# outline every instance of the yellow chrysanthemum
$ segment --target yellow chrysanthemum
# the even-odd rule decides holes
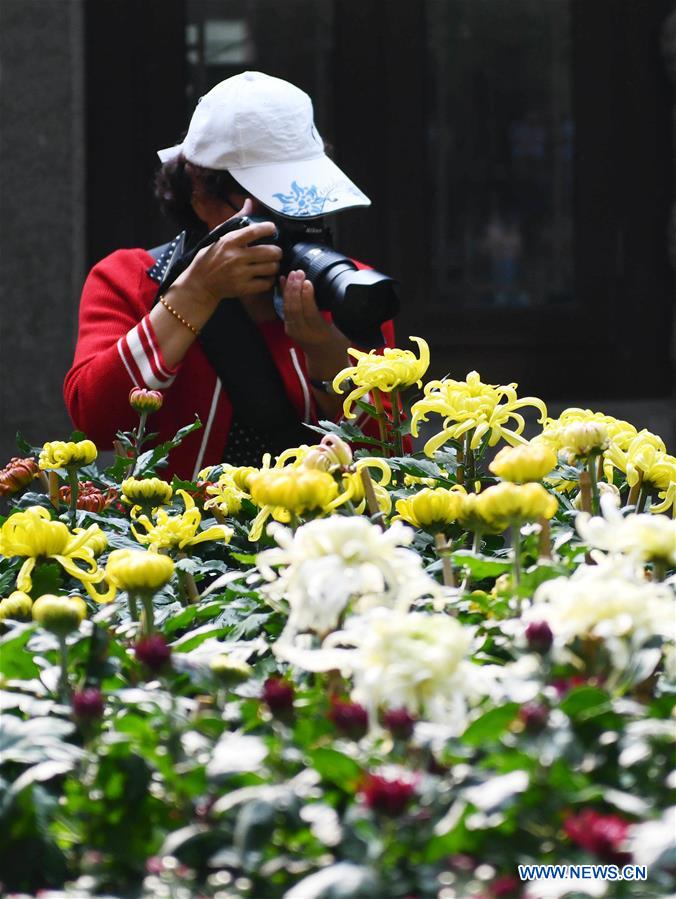
[[[544,487],[536,483],[528,483],[519,485],[508,482],[502,482],[487,489],[478,496],[477,501],[481,514],[492,526],[493,530],[503,530],[512,524],[537,521],[541,518],[551,519],[558,509],[558,501]]]
[[[265,469],[250,477],[251,499],[261,510],[253,521],[248,535],[250,540],[254,541],[260,538],[265,523],[271,515],[275,520],[285,523],[289,522],[293,515],[301,515],[310,511],[318,511],[322,513],[330,509],[331,505],[338,495],[338,485],[332,476],[326,472],[303,467],[288,466],[280,469]]]
[[[106,568],[106,576],[109,582],[118,589],[133,593],[155,592],[165,585],[172,577],[174,570],[174,563],[170,557],[155,552],[138,549],[126,548],[112,551],[109,557]]]
[[[105,533],[98,524],[94,524],[86,529],[77,527],[73,529],[73,535],[85,535],[85,540],[84,545],[90,549],[95,558],[99,556],[108,548],[108,540]]]
[[[173,494],[171,485],[159,478],[137,479],[132,477],[122,481],[121,490],[123,500],[133,505],[142,505],[156,507],[169,503]]]
[[[539,440],[543,439],[557,444],[557,432],[569,425],[576,423],[597,424],[604,426],[611,443],[625,450],[637,433],[637,429],[628,422],[600,412],[594,412],[590,410],[571,407],[564,410],[557,419],[549,418],[544,422],[542,434],[534,439]]]
[[[504,480],[516,483],[539,481],[556,467],[557,461],[556,452],[544,443],[538,444],[531,443],[515,447],[505,447],[499,451],[489,468],[492,473]]]
[[[227,466],[218,479],[216,483],[206,487],[206,493],[210,498],[204,504],[205,509],[214,509],[222,515],[227,516],[235,515],[240,511],[243,500],[249,497],[248,489],[239,486],[246,482],[240,473],[244,470],[248,473],[244,476],[248,481],[248,476],[256,469],[242,469],[231,466]]]
[[[212,540],[217,540],[229,543],[233,533],[232,529],[224,525],[215,525],[203,531],[198,531],[202,516],[192,497],[185,490],[178,490],[177,494],[182,498],[186,510],[181,513],[172,513],[160,508],[153,512],[154,522],[146,515],[138,515],[136,509],[132,509],[132,518],[145,529],[145,533],[140,533],[132,524],[132,531],[137,540],[155,552],[161,549],[174,550],[182,550],[186,547]]]
[[[511,445],[526,443],[525,439],[520,436],[525,426],[524,418],[515,410],[528,406],[533,406],[541,411],[540,423],[546,419],[547,410],[543,401],[535,397],[517,398],[515,383],[500,386],[484,384],[476,371],[471,371],[464,382],[448,379],[431,381],[425,386],[423,398],[412,406],[411,433],[417,438],[419,423],[427,420],[429,414],[437,414],[443,417],[443,430],[428,440],[423,451],[430,456],[450,439],[458,440],[471,431],[470,449],[477,449],[485,436],[489,435],[488,444],[493,447],[501,438]]]
[[[434,489],[424,488],[414,495],[397,501],[396,505],[397,517],[419,528],[436,533],[442,531],[450,524],[458,520],[461,513],[466,495],[465,489],[459,485],[449,489],[440,487]]]
[[[7,619],[23,621],[27,621],[31,619],[33,601],[29,595],[19,590],[13,592],[7,597],[0,600],[0,621]]]
[[[418,344],[420,356],[416,357],[413,351],[386,347],[381,354],[374,350],[366,352],[351,348],[347,351],[356,361],[355,365],[341,370],[333,379],[333,388],[336,393],[343,393],[342,385],[349,380],[353,386],[343,403],[344,417],[350,419],[356,416],[351,410],[353,404],[374,389],[388,393],[395,389],[402,389],[415,385],[421,386],[423,377],[429,366],[430,358],[428,345],[424,339],[410,335],[409,339]]]
[[[46,594],[41,596],[34,602],[31,610],[33,619],[46,629],[62,637],[77,629],[82,621],[87,617],[87,605],[80,597],[60,596]]]
[[[59,469],[73,467],[81,467],[91,464],[97,457],[97,448],[91,440],[83,440],[76,442],[53,441],[45,443],[40,453],[38,462],[41,470]]]
[[[624,473],[630,487],[634,487],[640,480],[656,490],[662,502],[649,507],[651,512],[660,513],[676,506],[676,458],[667,453],[665,444],[660,437],[646,430],[641,430],[630,443],[625,452],[616,446],[611,446],[607,453],[609,462]]]
[[[35,506],[11,515],[0,528],[0,554],[9,557],[25,557],[25,561],[20,570],[16,582],[18,590],[28,593],[33,589],[31,575],[38,560],[49,558],[58,562],[68,574],[82,582],[90,596],[101,603],[111,598],[110,592],[103,594],[98,593],[95,586],[103,580],[104,572],[98,567],[90,540],[95,545],[100,539],[100,530],[96,524],[77,534],[72,534],[62,522],[51,520],[49,512],[44,508]],[[84,563],[84,567],[79,566],[77,562]]]
[[[384,459],[373,457],[366,457],[359,460],[352,466],[353,470],[344,471],[340,477],[342,491],[330,505],[328,510],[333,511],[348,501],[352,503],[357,514],[362,514],[366,509],[366,497],[361,473],[364,469],[377,471],[381,474],[379,480],[371,479],[378,507],[386,515],[390,514],[392,506],[392,501],[386,486],[390,483],[392,475],[391,468]]]

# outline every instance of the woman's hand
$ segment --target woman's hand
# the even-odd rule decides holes
[[[291,271],[287,278],[280,278],[283,296],[285,330],[288,336],[302,348],[305,354],[308,374],[312,380],[329,381],[349,363],[347,352],[350,342],[341,331],[323,317],[316,304],[313,285],[305,276],[304,271]],[[324,414],[334,417],[339,416],[342,406],[342,398],[312,387],[315,399]]]
[[[174,284],[192,293],[196,299],[211,305],[218,303],[221,299],[247,296],[264,293],[274,286],[283,252],[277,245],[249,246],[254,242],[272,236],[276,230],[273,222],[263,222],[250,225],[242,229],[223,236],[214,243],[200,251],[190,265],[176,280]],[[237,216],[252,214],[253,205],[248,197]]]
[[[290,271],[286,278],[280,278],[280,285],[282,289],[285,329],[288,337],[300,345],[306,352],[310,349],[331,342],[337,335],[344,336],[322,316],[316,304],[313,284],[305,278],[305,274],[302,270]]]

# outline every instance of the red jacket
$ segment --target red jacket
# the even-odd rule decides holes
[[[111,449],[117,430],[134,430],[139,419],[127,400],[133,386],[164,390],[166,394],[163,406],[149,421],[149,429],[159,433],[159,441],[169,440],[179,428],[199,417],[203,427],[189,435],[170,455],[167,477],[176,472],[180,477],[193,479],[202,467],[222,462],[232,418],[232,406],[199,342],[194,342],[178,367],[172,369],[165,362],[149,318],[158,286],[149,273],[155,261],[145,249],[123,249],[108,255],[92,269],[84,285],[79,314],[79,331],[73,364],[64,381],[64,397],[73,423],[102,449]],[[316,422],[315,400],[307,378],[304,352],[285,333],[283,322],[276,320],[257,324],[280,373],[289,398],[301,421]],[[382,327],[388,344],[393,345],[393,324],[389,322]]]

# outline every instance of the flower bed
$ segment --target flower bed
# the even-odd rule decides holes
[[[675,864],[672,754],[676,659],[674,624],[676,461],[659,437],[601,413],[570,408],[554,421],[539,398],[517,396],[516,385],[491,386],[472,371],[464,381],[430,381],[415,399],[430,359],[423,340],[418,354],[399,350],[360,355],[335,381],[346,392],[344,420],[308,431],[308,443],[246,470],[223,464],[201,472],[196,483],[161,479],[167,451],[196,425],[183,429],[171,443],[147,449],[146,426],[163,400],[160,393],[132,391],[140,427],[120,436],[114,466],[99,471],[95,448],[83,435],[30,448],[0,471],[0,495],[11,498],[0,528],[0,661],[2,715],[0,769],[0,877],[5,893],[87,896],[200,897],[268,899],[510,899],[558,896],[668,896]],[[517,865],[610,865],[603,880],[580,879],[573,885],[520,877]],[[440,426],[419,453],[404,452],[423,420]],[[522,409],[537,409],[540,433],[526,442]],[[366,437],[354,423],[356,412],[376,418],[378,438]]]

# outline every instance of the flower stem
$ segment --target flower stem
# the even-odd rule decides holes
[[[143,606],[142,633],[145,636],[152,634],[154,629],[154,614],[153,597],[151,593],[147,592],[143,592],[141,595],[141,599]]]
[[[481,543],[481,532],[477,530],[473,534],[471,550],[475,554],[479,552]],[[464,577],[460,588],[462,592],[466,592],[471,580],[471,573],[468,569]]]
[[[77,473],[77,469],[73,467],[69,467],[67,470],[70,489],[70,526],[72,530],[76,523],[77,501],[79,489],[79,485]]]
[[[456,481],[458,485],[464,485],[465,481],[465,456],[463,448],[459,447],[456,451],[456,458],[457,462],[456,473]]]
[[[139,620],[139,616],[138,607],[137,603],[136,596],[133,592],[128,592],[127,596],[128,600],[128,605],[131,619],[136,622]]]
[[[60,663],[60,670],[59,689],[62,701],[67,703],[70,692],[68,680],[68,654],[66,638],[64,635],[58,635]]]
[[[379,433],[383,456],[391,457],[391,449],[387,435],[386,418],[383,404],[382,393],[378,388],[373,388],[373,398],[376,411],[376,416],[378,423]]]
[[[395,450],[395,455],[400,458],[404,455],[402,435],[400,430],[401,422],[399,391],[395,389],[390,392],[390,397],[392,409]]]
[[[643,472],[639,471],[638,475],[638,479],[636,483],[631,488],[628,497],[627,501],[627,505],[631,505],[636,506],[640,490],[641,490],[643,479]]]
[[[383,527],[383,523],[384,515],[378,504],[372,480],[368,468],[364,466],[359,471],[364,491],[366,502],[370,517],[372,518],[373,522]]]
[[[551,560],[552,556],[551,541],[551,528],[548,519],[543,517],[539,518],[540,530],[538,545],[538,557],[541,559]]]
[[[592,512],[594,515],[598,515],[600,510],[599,495],[597,480],[597,462],[594,456],[590,456],[587,461],[587,469],[589,477],[591,492],[591,500]]]
[[[638,497],[636,504],[636,513],[641,513],[644,511],[646,502],[650,495],[650,489],[648,485],[644,482],[642,482]]]
[[[475,464],[474,453],[471,447],[471,442],[473,434],[473,430],[469,430],[464,437],[464,448],[463,452],[465,463],[465,478],[466,484],[470,492],[474,492],[475,472]]]
[[[179,582],[188,605],[198,602],[199,598],[199,591],[193,576],[190,572],[183,571],[179,571]]]
[[[586,468],[581,471],[579,480],[581,508],[583,512],[592,513],[592,496],[590,475]]]
[[[513,561],[513,567],[514,585],[518,589],[521,579],[521,526],[520,522],[512,525],[511,529],[512,537]]]
[[[653,580],[656,582],[660,582],[664,580],[666,576],[667,570],[667,565],[665,560],[662,559],[653,561]]]
[[[54,470],[50,470],[48,475],[49,495],[50,500],[55,509],[58,511],[60,506],[59,487],[59,478],[58,473]]]
[[[440,532],[435,535],[434,539],[437,556],[442,560],[442,573],[444,586],[451,587],[456,587],[455,578],[450,558],[448,556],[448,545],[446,540],[444,534]]]

